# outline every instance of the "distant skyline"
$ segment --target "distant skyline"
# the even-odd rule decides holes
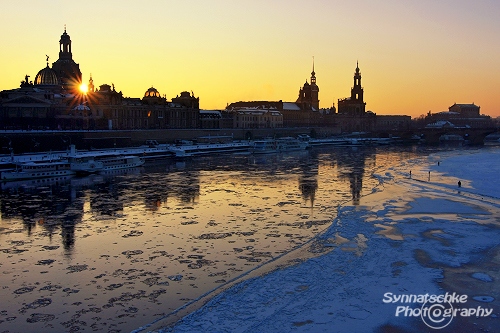
[[[495,117],[500,116],[500,106],[497,98],[500,81],[500,2],[496,0],[467,1],[463,0],[418,1],[398,0],[377,1],[361,0],[357,1],[313,0],[308,2],[292,0],[256,0],[252,1],[224,0],[147,1],[111,0],[104,2],[92,0],[81,2],[27,0],[22,2],[0,2],[0,28],[2,39],[0,90],[17,88],[27,73],[33,81],[38,71],[46,66],[46,55],[50,56],[50,64],[58,59],[59,41],[65,25],[72,41],[73,59],[79,64],[86,84],[91,74],[95,85],[112,84],[127,97],[143,97],[145,91],[152,86],[169,99],[185,91],[193,91],[203,109],[222,109],[232,102],[257,100],[296,101],[300,87],[311,77],[313,55],[321,108],[337,105],[337,100],[349,96],[357,60],[361,72],[367,110],[380,114],[405,114],[414,117],[431,112],[445,111],[455,103],[474,103],[481,107],[481,113]]]

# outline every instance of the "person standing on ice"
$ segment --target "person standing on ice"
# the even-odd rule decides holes
[[[458,187],[461,187],[461,181],[458,181]]]

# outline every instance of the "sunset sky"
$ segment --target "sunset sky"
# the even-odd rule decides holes
[[[73,58],[80,66],[85,83],[91,74],[95,85],[112,84],[127,97],[142,97],[147,89],[153,86],[170,99],[183,91],[193,91],[203,109],[223,109],[230,102],[255,100],[273,100],[296,101],[300,87],[310,78],[314,58],[321,107],[329,107],[339,99],[349,96],[357,60],[361,71],[367,109],[380,114],[406,114],[415,117],[425,113],[443,111],[455,103],[474,103],[480,106],[482,115],[500,116],[499,96],[500,80],[500,0],[384,0],[357,0],[351,1],[329,0],[170,0],[44,1],[0,1],[1,53],[0,90],[17,88],[27,73],[33,81],[38,71],[46,66],[45,55],[50,55],[50,64],[58,59],[59,41],[65,25],[72,41]]]

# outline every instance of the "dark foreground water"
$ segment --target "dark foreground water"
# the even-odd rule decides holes
[[[329,226],[340,203],[347,202],[358,204],[380,184],[371,174],[394,166],[400,167],[406,161],[427,155],[427,151],[414,147],[365,148],[325,148],[302,152],[261,156],[233,155],[194,158],[186,161],[165,160],[147,163],[144,167],[112,174],[36,182],[3,183],[0,192],[1,215],[0,228],[0,332],[128,332],[164,316],[200,296],[301,245]]]

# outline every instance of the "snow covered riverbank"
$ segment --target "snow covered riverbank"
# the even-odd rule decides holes
[[[173,328],[156,330],[163,332],[420,332],[424,331],[457,332],[495,331],[499,327],[500,303],[499,282],[500,246],[500,200],[498,174],[500,162],[500,150],[495,148],[456,151],[431,155],[428,160],[405,161],[400,167],[382,171],[374,176],[380,179],[382,186],[367,197],[359,207],[348,203],[338,208],[338,215],[331,227],[311,244],[309,250],[323,253],[323,255],[260,277],[247,280],[216,296],[203,307],[180,320]],[[452,295],[450,303],[423,303],[430,296]],[[455,316],[446,316],[449,306],[453,307]],[[465,295],[465,302],[458,302],[458,295]]]

